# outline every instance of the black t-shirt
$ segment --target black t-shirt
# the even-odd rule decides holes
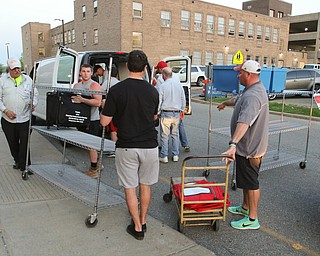
[[[122,81],[110,88],[102,114],[106,116],[113,116],[113,122],[118,129],[118,139],[116,143],[116,147],[121,148],[154,148],[158,146],[157,137],[157,132],[154,123],[154,115],[157,114],[159,99],[158,91],[150,84],[143,80],[129,78],[123,81]]]

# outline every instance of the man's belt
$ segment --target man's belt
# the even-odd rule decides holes
[[[178,110],[162,110],[162,112],[168,112],[179,113],[182,111]]]

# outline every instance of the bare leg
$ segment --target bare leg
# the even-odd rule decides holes
[[[92,149],[90,149],[89,154],[90,158],[90,162],[93,163],[97,163],[98,155],[97,151]]]
[[[130,213],[135,226],[135,230],[138,231],[142,231],[142,226],[140,220],[138,205],[138,201],[136,193],[136,188],[125,188],[126,201],[128,209]]]
[[[149,185],[140,184],[140,218],[141,224],[145,224],[146,222],[146,217],[148,210],[149,205],[151,200],[151,186]]]
[[[249,213],[249,217],[253,219],[256,219],[258,215],[258,205],[260,197],[260,189],[256,189],[258,190],[246,190],[248,191],[249,209],[250,209]]]
[[[249,209],[249,201],[248,194],[248,190],[244,189],[243,190],[243,202],[242,207],[246,209]]]

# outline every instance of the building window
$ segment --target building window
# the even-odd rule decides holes
[[[45,57],[45,48],[43,47],[39,47],[38,52],[39,53],[39,57]]]
[[[264,57],[263,62],[264,65],[268,65],[268,57]]]
[[[66,45],[67,42],[67,32],[64,32],[64,41]]]
[[[194,51],[193,55],[192,62],[194,65],[201,65],[202,54],[201,51]]]
[[[190,26],[190,13],[191,12],[187,11],[182,10],[181,13],[181,29],[185,30],[189,30]]]
[[[251,55],[247,55],[246,58],[246,60],[251,60]]]
[[[133,17],[136,18],[142,18],[142,3],[134,2],[133,3]]]
[[[72,43],[75,43],[75,29],[72,29]]]
[[[277,17],[279,18],[283,18],[284,17],[284,13],[280,11],[278,11],[278,13]]]
[[[98,6],[98,1],[97,0],[93,0],[94,16],[95,15],[97,14]]]
[[[202,14],[200,13],[195,13],[194,18],[194,31],[198,32],[202,32]]]
[[[224,63],[224,53],[220,52],[218,52],[217,55],[217,60],[216,65],[223,65]]]
[[[135,48],[142,48],[142,33],[138,32],[133,32],[132,35],[132,47]]]
[[[269,16],[271,17],[275,17],[275,10],[271,9],[269,11]]]
[[[29,39],[29,35],[27,31],[25,34],[25,40],[28,41]]]
[[[229,19],[229,23],[228,34],[230,36],[234,36],[235,34],[235,19]]]
[[[278,43],[279,31],[279,29],[278,28],[274,28],[273,31],[273,43]]]
[[[213,52],[206,52],[205,55],[205,65],[208,65],[209,63],[213,64]]]
[[[57,37],[58,36],[54,35],[54,44],[57,44]]]
[[[253,39],[254,37],[254,24],[253,23],[249,23],[248,26],[248,37],[249,39]]]
[[[99,38],[98,29],[94,29],[94,44],[98,44],[99,40]]]
[[[255,56],[255,61],[259,63],[260,63],[260,56]]]
[[[180,55],[183,56],[189,56],[189,51],[187,50],[180,50]]]
[[[269,43],[270,39],[270,26],[266,26],[265,29],[265,41],[268,41]]]
[[[214,33],[214,16],[212,15],[207,15],[207,33]]]
[[[257,40],[262,40],[262,26],[261,25],[257,25]]]
[[[71,44],[71,31],[69,29],[68,34],[68,44]]]
[[[225,33],[225,18],[223,17],[218,17],[218,34],[220,35],[224,35]]]
[[[161,11],[161,27],[164,27],[169,28],[171,24],[171,13],[167,11]]]
[[[39,41],[43,42],[44,40],[44,36],[43,32],[38,32],[38,41]]]
[[[87,37],[86,32],[83,32],[83,46],[86,46],[87,44]]]
[[[86,17],[86,7],[84,4],[82,7],[82,18],[85,19]]]
[[[244,38],[245,36],[245,22],[244,21],[240,21],[239,24],[239,33],[238,34],[239,38]]]

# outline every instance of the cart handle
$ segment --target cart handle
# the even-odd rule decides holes
[[[231,155],[223,154],[219,155],[214,155],[198,156],[190,156],[186,157],[183,161],[183,163],[192,159],[205,159],[220,158],[225,158],[231,161],[233,161],[234,160]]]

